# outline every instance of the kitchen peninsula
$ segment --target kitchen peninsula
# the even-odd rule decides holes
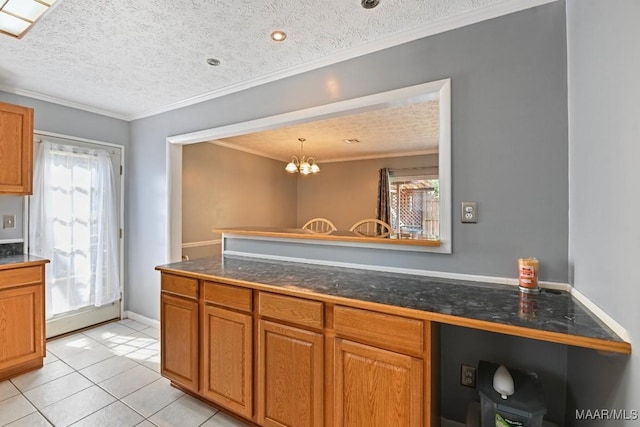
[[[543,291],[523,303],[517,287],[512,286],[240,257],[219,256],[158,266],[162,274],[161,318],[162,372],[176,385],[260,425],[341,425],[365,420],[372,416],[368,408],[376,407],[376,424],[417,426],[438,424],[438,332],[440,324],[449,324],[615,353],[630,354],[632,348],[567,292]]]

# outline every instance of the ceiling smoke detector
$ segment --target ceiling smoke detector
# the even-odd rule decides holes
[[[361,4],[363,8],[367,9],[371,9],[377,7],[380,1],[381,0],[361,0]]]

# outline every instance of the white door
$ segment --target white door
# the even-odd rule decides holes
[[[122,272],[121,220],[122,216],[121,183],[122,147],[90,143],[38,135],[35,144],[36,158],[34,176],[34,194],[30,197],[29,210],[29,252],[52,260],[46,267],[45,300],[45,311],[47,315],[46,334],[47,338],[83,328],[121,316]]]

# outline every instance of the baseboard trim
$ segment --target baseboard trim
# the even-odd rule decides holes
[[[518,286],[519,283],[517,278],[512,278],[458,273],[410,268],[364,264],[327,260],[264,254],[241,251],[224,250],[223,255],[247,258],[260,259],[264,259],[278,261],[302,263],[325,266],[338,267],[403,274],[405,274],[450,279]],[[539,286],[543,288],[547,288],[561,290],[569,292],[571,288],[570,284],[560,282],[540,281]]]
[[[627,330],[587,297],[574,287],[572,287],[571,292],[572,296],[585,306],[600,320],[617,334],[620,338],[629,343],[632,341]]]
[[[158,320],[152,319],[137,313],[130,311],[124,311],[124,317],[155,328],[160,329],[160,323]]]

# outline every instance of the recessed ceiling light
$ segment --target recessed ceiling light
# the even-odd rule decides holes
[[[212,66],[219,66],[221,64],[220,60],[213,58],[208,58],[207,61],[208,64]]]
[[[361,4],[363,8],[367,9],[371,9],[376,7],[379,3],[379,0],[361,0]]]
[[[286,33],[282,31],[278,30],[275,31],[271,33],[271,35],[272,40],[279,42],[284,41],[286,38]]]

